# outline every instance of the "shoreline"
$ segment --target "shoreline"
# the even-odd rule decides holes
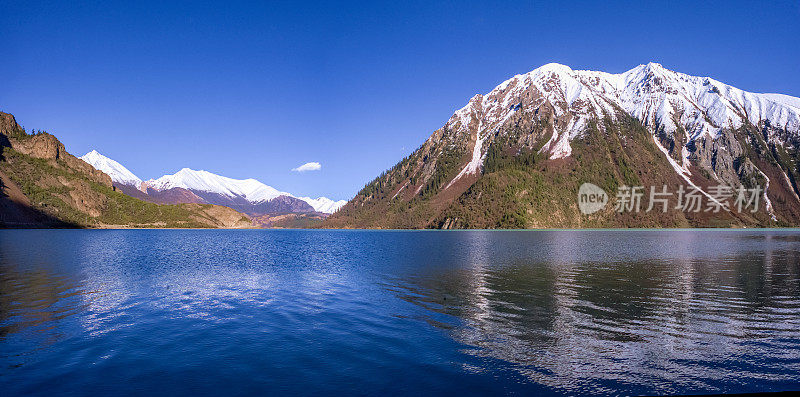
[[[422,232],[432,231],[449,232],[484,231],[513,232],[536,231],[724,231],[744,231],[765,230],[800,231],[800,227],[749,227],[727,228],[704,227],[690,228],[546,228],[524,229],[393,229],[371,228],[187,228],[165,227],[89,227],[85,228],[53,227],[0,227],[0,230],[227,230],[231,231],[236,230],[295,230],[318,231],[384,231],[388,232],[395,231]]]

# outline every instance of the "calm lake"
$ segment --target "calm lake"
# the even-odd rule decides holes
[[[127,230],[0,230],[0,388],[2,396],[25,395],[185,394],[204,395],[265,393],[448,394],[671,394],[800,390],[800,230],[558,231],[473,231]]]

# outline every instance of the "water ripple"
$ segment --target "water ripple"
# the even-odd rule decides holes
[[[525,232],[203,231],[0,231],[0,388],[14,394],[195,394],[199,395],[275,393],[456,394],[674,394],[774,391],[800,389],[800,232],[790,231],[583,231]]]

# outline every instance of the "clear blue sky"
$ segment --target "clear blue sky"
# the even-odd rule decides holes
[[[646,2],[546,2],[542,1],[484,2],[382,2],[348,3],[280,2],[265,4],[231,1],[209,3],[162,1],[37,2],[4,0],[0,17],[0,110],[13,113],[26,128],[44,129],[57,135],[72,153],[81,155],[93,148],[121,162],[144,180],[189,167],[236,178],[253,177],[292,194],[349,198],[367,182],[411,152],[476,93],[484,93],[506,79],[552,61],[575,68],[620,72],[653,60],[673,70],[711,77],[749,91],[800,95],[800,1]],[[311,160],[322,164],[322,170],[302,173],[289,170]]]

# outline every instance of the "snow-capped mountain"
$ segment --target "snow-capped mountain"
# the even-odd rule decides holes
[[[723,131],[733,131],[745,125],[752,125],[764,129],[767,141],[785,143],[793,150],[800,142],[800,99],[780,94],[762,94],[747,92],[707,77],[698,77],[672,71],[657,63],[644,64],[619,74],[572,69],[564,65],[551,63],[505,81],[486,94],[473,97],[466,106],[456,111],[444,128],[453,135],[475,135],[471,159],[448,185],[452,185],[462,177],[479,171],[493,134],[522,120],[545,119],[553,122],[554,127],[548,141],[538,150],[553,159],[568,157],[572,151],[571,142],[585,132],[590,123],[605,119],[616,121],[629,116],[638,120],[658,138],[655,142],[666,154],[674,169],[691,185],[690,158],[697,163],[711,163],[715,154],[709,145],[697,145],[696,141],[707,138],[714,142]],[[709,169],[716,179],[732,179]],[[604,129],[603,123],[597,123],[599,129]]]
[[[257,180],[253,179],[238,180],[217,175],[207,171],[185,168],[172,175],[166,175],[154,180],[147,181],[146,185],[150,188],[161,191],[176,188],[183,188],[197,193],[202,192],[215,194],[233,199],[241,198],[252,204],[258,204],[271,201],[279,197],[285,197],[289,199],[295,199],[307,203],[313,211],[325,213],[333,213],[346,203],[346,200],[334,201],[322,196],[316,199],[305,197],[296,197],[289,193],[280,191]]]
[[[282,212],[309,212],[314,211],[329,214],[334,212],[346,203],[346,200],[334,201],[322,196],[316,199],[305,197],[296,197],[289,193],[280,191],[254,179],[238,180],[217,175],[207,171],[184,168],[174,174],[164,176],[144,182],[121,164],[93,150],[80,158],[111,177],[113,182],[125,193],[141,199],[162,203],[180,203],[184,202],[217,204],[231,207],[246,213],[256,214]]]
[[[800,128],[800,99],[780,94],[757,94],[744,91],[707,77],[696,77],[668,70],[658,63],[648,63],[619,74],[572,69],[564,65],[551,63],[505,81],[485,95],[475,95],[465,107],[456,111],[445,127],[458,131],[477,130],[479,140],[501,127],[516,115],[539,112],[543,106],[551,107],[559,128],[543,148],[553,158],[567,157],[571,152],[570,141],[583,132],[591,121],[606,117],[617,119],[621,113],[632,116],[651,129],[659,129],[674,135],[682,127],[685,140],[690,141],[705,135],[715,139],[722,129],[735,129],[747,122],[757,125],[764,122],[795,132]]]
[[[280,196],[291,196],[291,194],[279,191],[254,179],[239,180],[225,177],[202,170],[197,171],[188,168],[184,168],[174,174],[163,176],[157,179],[147,180],[147,186],[157,190],[164,190],[178,188],[214,193],[229,197],[241,197],[252,203],[268,201]]]
[[[138,187],[143,181],[121,164],[101,154],[95,150],[93,150],[79,158],[99,170],[110,176],[113,182]]]
[[[347,200],[341,200],[335,201],[325,197],[319,197],[315,199],[308,197],[297,197],[304,201],[313,207],[317,212],[328,213],[332,213],[336,211],[347,203]]]
[[[707,77],[697,77],[669,70],[657,63],[642,64],[622,73],[615,74],[598,71],[574,70],[564,65],[552,63],[503,81],[488,93],[472,97],[465,106],[459,109],[412,154],[369,184],[329,222],[341,219],[341,226],[420,227],[448,227],[454,224],[493,228],[493,223],[469,223],[487,217],[523,220],[538,209],[529,206],[510,213],[491,210],[503,196],[496,189],[521,175],[508,175],[501,180],[474,186],[484,176],[487,159],[491,153],[494,171],[506,164],[517,164],[516,168],[528,173],[532,162],[561,171],[561,167],[569,167],[571,179],[587,173],[612,186],[650,178],[652,183],[662,183],[668,180],[697,188],[708,198],[708,187],[718,183],[732,187],[761,185],[766,191],[762,199],[768,220],[789,222],[800,221],[800,169],[800,99],[782,94],[763,94],[748,92]],[[699,224],[708,221],[688,215],[668,224],[681,225],[690,218]],[[523,186],[521,193],[542,192],[542,186]],[[531,225],[565,226],[539,220],[529,221]],[[446,208],[462,217],[455,220],[444,215]],[[562,184],[578,182],[562,176]],[[648,139],[642,142],[640,130],[645,131]],[[574,209],[566,207],[558,210],[563,214]],[[593,153],[603,157],[586,160]]]

